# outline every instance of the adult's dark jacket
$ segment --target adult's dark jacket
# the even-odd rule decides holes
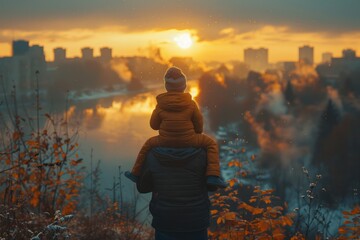
[[[152,191],[152,197],[149,207],[151,213],[153,217],[152,226],[157,230],[165,232],[190,232],[202,230],[209,226],[209,210],[210,204],[207,190],[205,173],[206,169],[206,153],[203,149],[189,148],[168,148],[158,147],[152,149],[147,156],[142,173],[137,185],[139,192],[148,192]]]

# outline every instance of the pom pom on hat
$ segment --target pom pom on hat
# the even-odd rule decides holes
[[[183,72],[179,68],[175,67],[170,67],[166,72],[164,78],[165,83],[165,87],[167,91],[174,91],[183,92],[186,88],[186,81],[187,81],[186,77]]]

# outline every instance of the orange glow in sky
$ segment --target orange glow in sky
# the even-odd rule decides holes
[[[29,39],[31,45],[38,44],[44,46],[47,61],[53,61],[53,49],[57,47],[62,47],[67,49],[67,57],[73,57],[80,56],[81,48],[86,47],[90,47],[94,49],[94,55],[98,57],[100,48],[106,46],[113,49],[113,56],[147,56],[149,46],[160,48],[162,56],[166,59],[173,57],[192,57],[196,60],[201,61],[224,61],[234,60],[243,61],[243,50],[250,47],[254,48],[265,47],[269,48],[269,62],[286,61],[296,61],[298,57],[298,47],[307,44],[313,46],[315,50],[315,61],[320,62],[322,52],[332,52],[334,56],[341,56],[342,49],[351,48],[360,51],[360,43],[356,40],[360,38],[360,32],[350,33],[334,36],[330,42],[328,37],[318,33],[289,33],[285,27],[266,26],[260,29],[243,33],[235,33],[232,28],[227,28],[223,29],[218,33],[223,37],[213,40],[201,40],[196,29],[191,29],[179,30],[175,29],[161,30],[155,30],[139,32],[125,32],[114,27],[104,28],[95,30],[87,29],[72,29],[64,31],[0,31],[1,35],[9,37],[12,36],[16,39]],[[11,56],[11,42],[0,42],[0,56]]]

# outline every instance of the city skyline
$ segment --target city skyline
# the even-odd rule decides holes
[[[354,57],[357,57],[356,50],[351,48],[343,48],[338,56],[329,51],[321,52],[321,61],[316,61],[314,56],[315,48],[310,45],[303,45],[297,47],[298,54],[296,60],[285,59],[282,61],[273,62],[269,61],[271,54],[269,53],[271,49],[262,47],[256,48],[250,47],[243,50],[244,59],[231,59],[234,60],[246,63],[250,66],[253,65],[255,70],[264,70],[268,64],[271,64],[283,62],[297,62],[302,61],[310,65],[323,63],[329,61],[329,59],[343,57],[347,54],[354,54]],[[11,44],[11,54],[7,56],[0,56],[0,58],[8,57],[12,57],[16,55],[14,48],[15,45],[18,45],[19,52],[24,51],[24,48],[40,47],[44,54],[46,62],[56,62],[56,58],[61,59],[69,59],[74,58],[91,59],[96,57],[103,58],[104,61],[108,61],[113,57],[129,57],[122,55],[114,55],[112,46],[103,46],[96,48],[89,46],[83,46],[77,50],[79,50],[79,55],[69,55],[67,48],[59,46],[52,49],[50,56],[52,57],[48,57],[45,50],[46,46],[35,44],[30,44],[29,40],[20,39],[18,40],[13,40]],[[261,63],[255,63],[258,59]],[[170,56],[174,58],[179,56]],[[95,49],[97,53],[93,53]],[[132,55],[136,57],[140,55]]]
[[[134,56],[125,60],[126,56],[113,56],[112,48],[103,46],[99,49],[100,54],[94,54],[94,48],[87,46],[80,49],[81,55],[76,57],[67,56],[67,49],[62,47],[53,48],[54,61],[46,61],[44,47],[36,44],[32,45],[29,41],[25,40],[12,41],[12,52],[11,57],[0,58],[0,71],[5,79],[11,79],[23,90],[29,88],[31,84],[31,79],[34,79],[36,72],[44,73],[42,77],[55,71],[61,66],[75,67],[79,64],[100,64],[99,67],[104,66],[109,66],[117,72],[117,76],[125,77],[129,82],[129,67],[134,64],[141,68],[143,64],[147,65],[148,70],[156,68],[162,69],[167,67],[169,63],[176,64],[176,62],[183,66],[190,72],[190,65],[204,70],[204,64],[188,58],[182,58],[163,59],[159,51],[154,53],[153,58],[146,58],[142,56]],[[297,61],[286,61],[274,63],[269,62],[269,49],[265,48],[250,48],[244,49],[244,61],[229,62],[230,68],[236,68],[235,65],[240,63],[243,67],[243,71],[238,73],[243,75],[250,70],[262,73],[272,70],[277,70],[282,71],[286,80],[290,77],[292,72],[299,66],[306,66],[314,67],[329,79],[338,79],[343,71],[347,71],[351,69],[355,69],[359,67],[360,57],[357,57],[355,50],[347,48],[342,50],[342,57],[333,56],[332,53],[326,52],[323,55],[323,60],[320,64],[314,62],[314,47],[308,45],[298,46],[298,57]],[[129,65],[125,64],[124,60],[134,63]],[[146,71],[137,69],[140,73]],[[130,76],[135,75],[132,72]],[[213,61],[208,67],[214,63]],[[224,62],[217,62],[223,64]],[[118,66],[119,62],[121,66]],[[68,63],[65,65],[61,64]]]

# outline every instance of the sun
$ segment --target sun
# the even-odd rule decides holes
[[[174,38],[175,43],[181,48],[183,49],[187,49],[191,47],[193,45],[193,41],[191,35],[188,33],[183,33],[181,34],[180,34],[175,37]]]

